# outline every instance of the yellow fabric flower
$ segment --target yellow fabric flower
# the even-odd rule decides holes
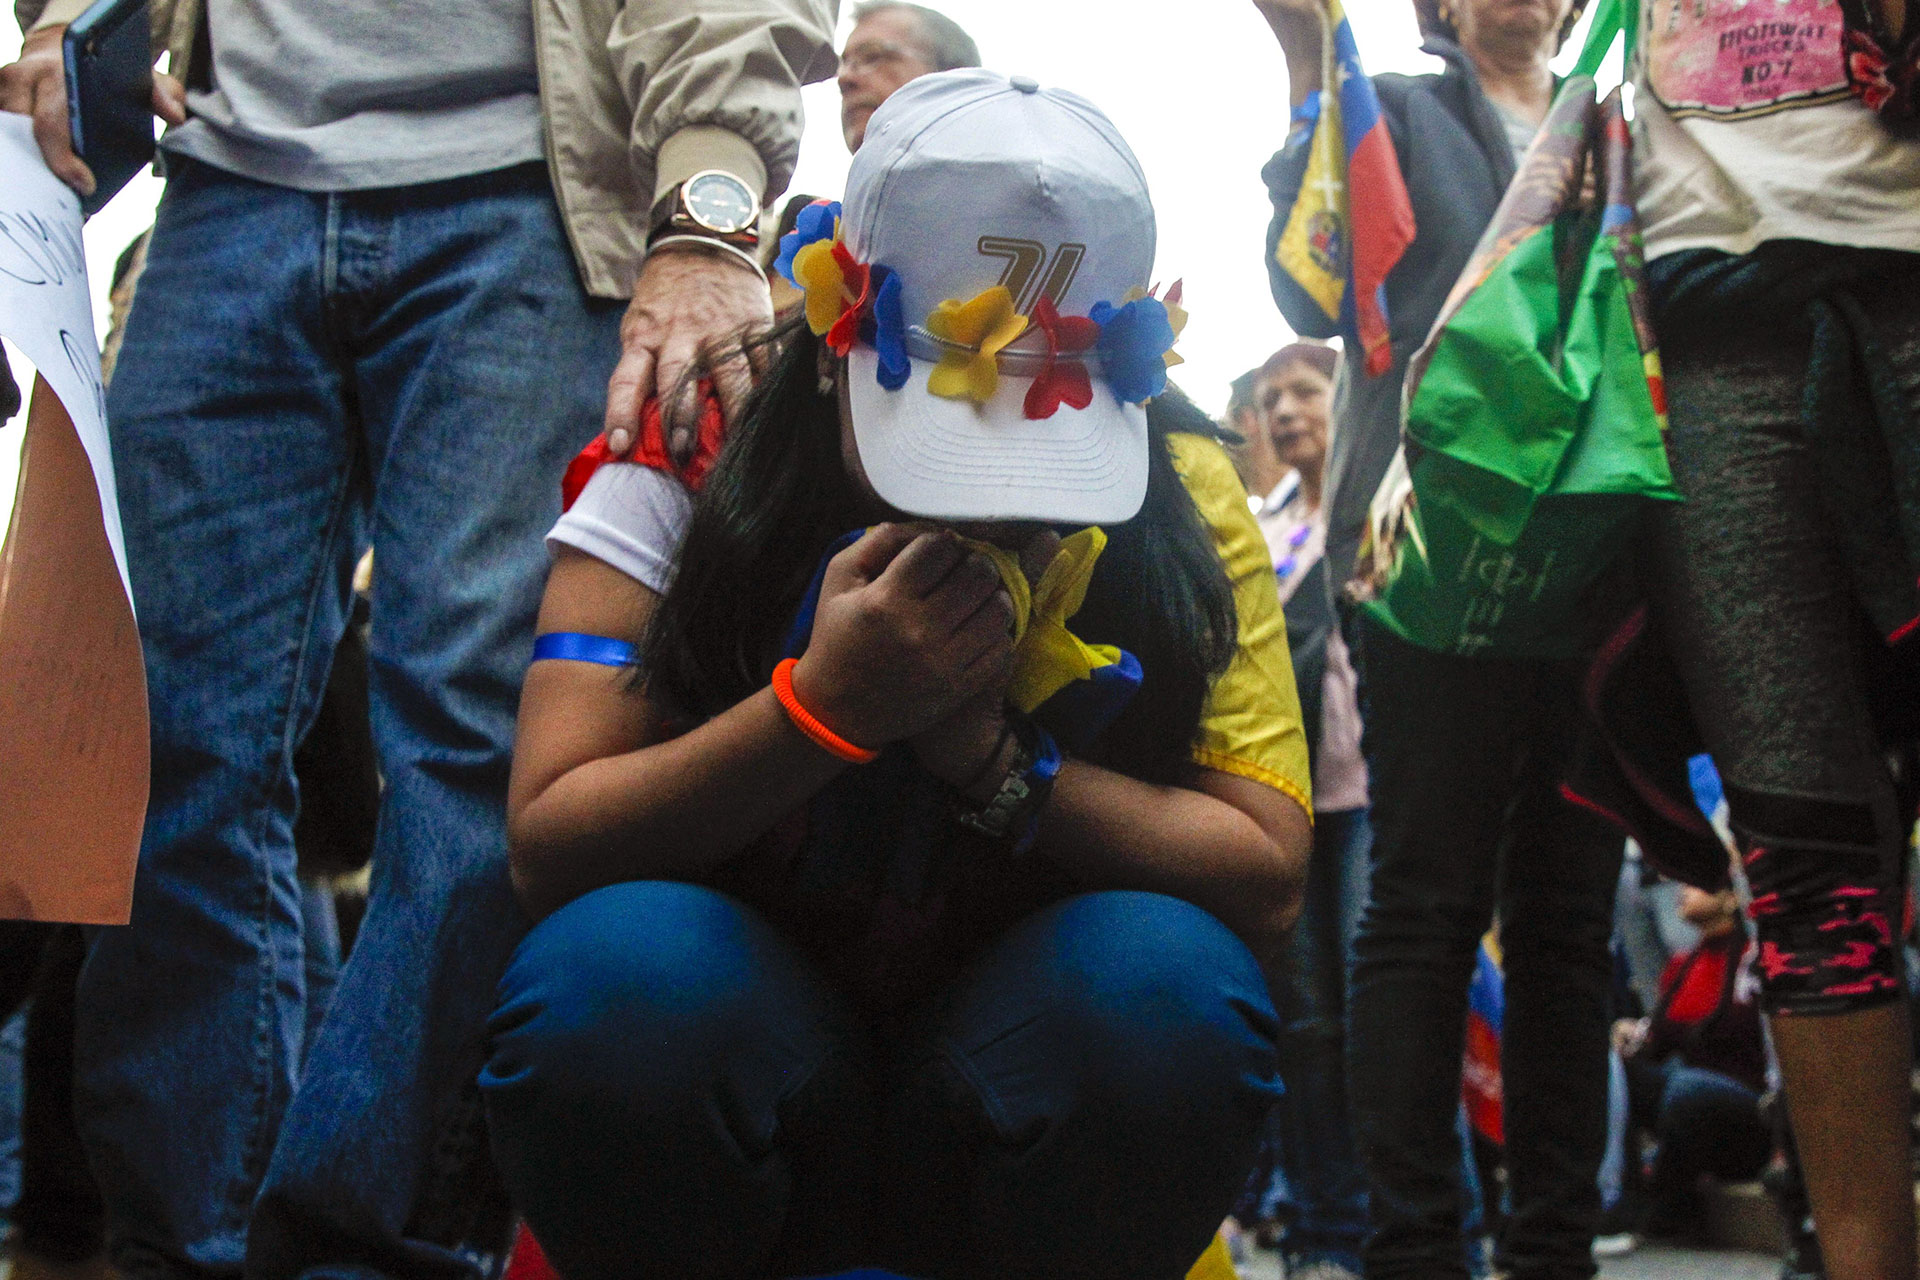
[[[929,392],[948,398],[970,398],[980,403],[990,399],[997,389],[998,376],[997,353],[1024,332],[1029,320],[1015,310],[1012,295],[1004,286],[995,285],[965,302],[955,299],[943,300],[927,318],[927,330],[938,338],[973,350],[945,352],[929,378]]]
[[[1037,586],[1030,585],[1015,555],[989,543],[969,541],[969,545],[992,560],[1013,600],[1015,624],[1015,665],[1008,691],[1009,701],[1022,713],[1030,713],[1071,682],[1089,678],[1095,669],[1120,661],[1120,651],[1112,645],[1087,645],[1065,626],[1083,604],[1095,566],[1108,540],[1098,526],[1086,528],[1065,539]]]
[[[1176,301],[1163,301],[1169,322],[1177,341],[1188,321],[1188,311]],[[1184,358],[1170,348],[1164,355],[1164,362],[1168,368],[1184,363]]]
[[[805,307],[808,326],[815,335],[825,335],[848,306],[843,270],[832,254],[834,241],[820,240],[806,245],[793,256],[793,274],[805,293]]]

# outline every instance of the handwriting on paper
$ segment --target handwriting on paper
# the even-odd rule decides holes
[[[66,408],[91,463],[101,503],[101,516],[123,586],[131,599],[106,420],[105,399],[87,281],[78,197],[46,168],[26,116],[0,112],[0,169],[9,179],[0,185],[0,334],[14,343],[44,378]]]
[[[24,286],[62,285],[73,279],[85,279],[84,249],[79,227],[31,210],[0,209],[0,271]]]

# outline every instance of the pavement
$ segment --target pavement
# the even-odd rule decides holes
[[[1602,1259],[1600,1274],[1602,1280],[1724,1280],[1775,1280],[1780,1271],[1780,1259],[1764,1254],[1742,1251],[1679,1248],[1663,1245],[1645,1245],[1625,1257]]]
[[[1781,1262],[1776,1258],[1754,1252],[1683,1248],[1648,1243],[1626,1256],[1601,1260],[1600,1280],[1776,1280]],[[1243,1280],[1283,1280],[1278,1254],[1256,1249],[1250,1265],[1239,1270]]]

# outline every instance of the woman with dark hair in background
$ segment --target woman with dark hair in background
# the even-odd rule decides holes
[[[1470,658],[1420,649],[1365,621],[1357,629],[1374,836],[1372,873],[1351,985],[1347,1052],[1356,1141],[1369,1182],[1372,1231],[1363,1255],[1368,1278],[1465,1276],[1458,1115],[1467,993],[1478,944],[1498,906],[1507,977],[1502,1059],[1511,1215],[1498,1243],[1497,1264],[1517,1280],[1569,1280],[1594,1274],[1591,1250],[1607,1118],[1611,903],[1624,843],[1603,821],[1564,802],[1558,790],[1578,729],[1575,664]],[[1351,575],[1369,503],[1399,444],[1403,374],[1496,208],[1554,95],[1550,61],[1579,11],[1573,0],[1440,0],[1421,9],[1428,49],[1445,63],[1439,75],[1372,77],[1412,205],[1418,234],[1385,282],[1394,365],[1375,378],[1348,362],[1336,393],[1327,485],[1329,587],[1337,592]],[[1320,0],[1256,0],[1285,52],[1297,127],[1264,171],[1276,212],[1266,259],[1276,301],[1299,332],[1332,337],[1325,315],[1272,258],[1303,179],[1322,74]]]
[[[1672,959],[1659,977],[1659,996],[1648,1017],[1616,1022],[1613,1040],[1624,1061],[1629,1093],[1629,1158],[1637,1151],[1637,1131],[1652,1135],[1656,1144],[1648,1170],[1642,1230],[1653,1236],[1697,1236],[1705,1220],[1699,1185],[1702,1174],[1739,1182],[1757,1176],[1773,1151],[1773,1133],[1760,1105],[1767,1086],[1767,1058],[1752,972],[1746,958],[1750,938],[1741,926],[1738,904],[1731,889],[1715,893],[1684,885],[1679,908],[1682,918],[1700,930],[1700,942]]]
[[[1280,349],[1252,373],[1246,426],[1254,435],[1248,455],[1265,462],[1252,504],[1269,551],[1283,605],[1312,761],[1316,823],[1301,918],[1295,932],[1287,990],[1275,994],[1282,1015],[1281,1070],[1288,1092],[1275,1112],[1278,1174],[1260,1207],[1262,1218],[1276,1218],[1286,1273],[1298,1280],[1337,1280],[1357,1273],[1368,1224],[1366,1184],[1355,1153],[1346,1083],[1345,1052],[1348,984],[1355,939],[1366,898],[1371,836],[1355,674],[1326,583],[1324,477],[1331,402],[1340,353],[1324,344],[1297,342]]]

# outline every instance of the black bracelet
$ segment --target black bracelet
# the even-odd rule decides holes
[[[968,778],[953,786],[956,791],[965,794],[989,775],[995,768],[1007,743],[1014,735],[1015,731],[1012,717],[1005,717],[1003,721],[1003,727],[993,747],[983,762]]]

